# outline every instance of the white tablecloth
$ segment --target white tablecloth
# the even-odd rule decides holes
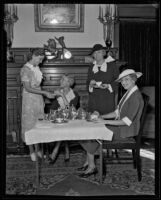
[[[38,121],[34,128],[30,130],[25,133],[25,140],[27,145],[35,144],[40,143],[46,143],[50,142],[68,140],[68,141],[73,140],[89,140],[93,139],[108,140],[112,140],[113,132],[107,128],[104,124],[100,122],[98,123],[88,122],[85,120],[72,120],[67,123],[61,124],[55,124],[49,121]]]

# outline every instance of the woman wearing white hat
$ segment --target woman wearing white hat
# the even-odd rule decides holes
[[[126,140],[133,137],[133,136],[137,135],[140,127],[140,119],[142,112],[142,111],[144,104],[142,96],[138,88],[135,84],[135,83],[140,76],[142,76],[142,72],[136,72],[132,69],[126,69],[121,73],[116,81],[121,83],[121,84],[127,92],[124,94],[117,107],[117,109],[113,112],[106,114],[102,115],[100,121],[104,123],[109,129],[113,131],[113,140]],[[83,147],[87,152],[87,159],[83,167],[79,169],[84,170],[84,172],[79,176],[83,177],[87,177],[98,172],[97,171],[94,161],[94,155],[97,150],[99,146],[99,144],[95,141],[82,141],[81,144]]]

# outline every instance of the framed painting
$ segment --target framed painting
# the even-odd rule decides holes
[[[83,32],[84,30],[84,4],[35,4],[34,7],[34,13],[35,31],[38,32]]]

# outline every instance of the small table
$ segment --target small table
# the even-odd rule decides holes
[[[98,140],[107,140],[111,141],[112,140],[113,132],[106,127],[105,127],[104,123],[98,122],[96,123],[92,122],[88,122],[85,120],[70,120],[66,123],[58,124],[53,123],[50,121],[44,120],[42,121],[37,121],[37,122],[34,128],[26,132],[25,133],[25,137],[26,145],[30,145],[42,143],[48,143],[57,141],[80,140],[97,140],[100,144],[102,143]],[[39,166],[38,157],[37,155],[36,164],[36,175],[37,189],[39,186]],[[100,167],[100,174],[102,169]],[[36,150],[36,156],[37,154],[37,148]],[[102,181],[101,179],[100,182]]]

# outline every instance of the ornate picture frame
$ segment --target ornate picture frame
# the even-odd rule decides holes
[[[38,32],[83,32],[84,30],[84,4],[35,4],[34,7],[34,13],[35,31]]]

